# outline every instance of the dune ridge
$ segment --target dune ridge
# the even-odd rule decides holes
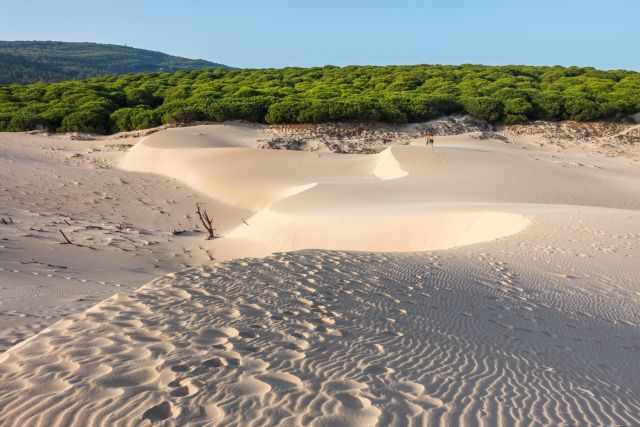
[[[407,205],[388,210],[363,209],[343,210],[324,210],[313,213],[282,213],[271,210],[263,210],[248,219],[250,226],[240,225],[225,235],[227,239],[244,241],[263,246],[266,253],[306,249],[353,250],[384,252],[408,252],[447,249],[491,240],[520,232],[530,224],[526,217],[511,213],[470,209],[449,210]]]
[[[402,178],[408,175],[408,172],[402,169],[390,148],[388,148],[376,155],[378,160],[372,173],[381,180],[389,180]]]

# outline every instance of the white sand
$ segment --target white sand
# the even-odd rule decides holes
[[[227,261],[167,274],[130,293],[120,293],[81,313],[73,314],[0,355],[0,425],[225,425],[403,426],[408,425],[638,425],[640,419],[640,171],[626,158],[607,158],[571,150],[559,152],[532,144],[474,140],[467,136],[437,138],[435,150],[419,146],[396,146],[377,155],[346,155],[254,150],[264,131],[258,127],[227,125],[174,129],[148,136],[124,156],[119,164],[130,173],[114,170],[100,172],[148,180],[138,191],[167,191],[173,187],[184,200],[166,207],[173,221],[183,218],[194,198],[203,201],[220,224],[224,238],[205,242],[202,235],[165,238],[158,253],[193,247]],[[25,167],[25,149],[3,142],[10,150],[16,174]],[[135,216],[132,194],[118,193],[123,215]],[[0,196],[23,204],[29,197],[8,188]],[[198,193],[154,175],[137,175],[133,172],[149,172],[174,178]],[[94,251],[54,244],[56,249],[76,250],[81,258]],[[116,251],[100,246],[100,256],[110,258]],[[28,254],[24,237],[12,243]],[[71,194],[66,204],[79,203]]]
[[[216,212],[216,220],[222,231],[236,226],[238,219],[251,213],[225,206],[170,179],[152,175],[125,172],[112,167],[125,152],[121,151],[136,140],[72,141],[65,137],[49,137],[34,135],[5,133],[0,135],[0,351],[50,325],[55,320],[87,308],[123,289],[133,289],[161,274],[200,264],[215,255],[202,246],[203,233],[191,233],[173,236],[171,230],[193,230],[198,225],[194,213],[195,202],[201,202]],[[63,240],[58,230],[65,232],[78,246],[60,244]],[[1,224],[2,218],[15,221],[11,225]]]

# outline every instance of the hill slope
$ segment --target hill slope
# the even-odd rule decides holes
[[[124,46],[92,43],[80,43],[49,41],[0,41],[0,83],[26,83],[40,81],[55,81],[84,78],[101,75],[140,72],[168,72],[186,69],[197,69],[217,67],[225,67],[224,65],[203,60],[195,60],[168,55],[163,53]]]

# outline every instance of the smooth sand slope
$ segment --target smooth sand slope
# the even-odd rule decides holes
[[[84,310],[116,292],[135,288],[161,274],[200,264],[214,256],[202,243],[202,234],[195,232],[194,206],[197,201],[206,204],[216,213],[216,220],[221,230],[238,225],[236,219],[249,214],[241,209],[228,207],[188,188],[175,180],[153,175],[126,172],[113,167],[137,139],[112,139],[92,141],[73,141],[66,137],[6,133],[0,135],[0,352],[69,314]],[[78,245],[64,245],[59,229]],[[174,230],[189,231],[178,235],[172,234]]]
[[[192,188],[222,225],[223,239],[203,241],[201,235],[185,237],[224,261],[161,276],[134,292],[117,294],[84,312],[71,315],[0,355],[0,426],[168,425],[297,426],[528,425],[638,425],[640,416],[640,173],[631,162],[522,144],[475,140],[468,136],[438,138],[435,149],[416,146],[395,146],[377,155],[342,155],[253,149],[264,134],[261,128],[228,125],[173,129],[144,138],[119,161],[122,169],[171,177]]]

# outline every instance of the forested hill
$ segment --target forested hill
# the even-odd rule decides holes
[[[137,72],[170,72],[186,69],[190,70],[203,68],[224,67],[224,65],[201,60],[195,60],[177,57],[158,52],[116,45],[89,43],[81,43],[46,41],[0,41],[0,83],[27,83],[41,81],[49,82],[85,78],[102,75],[113,75]]]
[[[188,123],[196,121],[220,121],[237,119],[255,122],[279,123],[364,122],[418,122],[452,114],[465,113],[492,123],[524,123],[535,120],[575,120],[579,121],[620,120],[640,111],[640,73],[620,70],[604,71],[591,68],[561,67],[463,65],[459,66],[418,65],[414,66],[366,66],[240,70],[218,69],[98,77],[85,80],[23,85],[0,85],[0,131],[20,131],[36,129],[64,132],[71,131],[105,133],[153,127],[165,123]]]

